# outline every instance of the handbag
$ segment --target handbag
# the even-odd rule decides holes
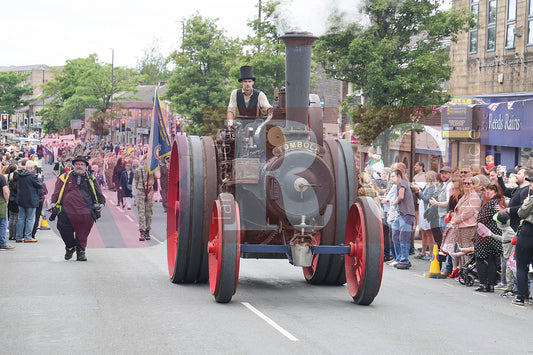
[[[449,211],[444,218],[444,222],[447,224],[450,223],[450,222],[452,218],[452,213],[453,212]]]
[[[424,218],[429,221],[434,220],[439,218],[438,211],[438,207],[436,204],[428,207],[424,212]]]

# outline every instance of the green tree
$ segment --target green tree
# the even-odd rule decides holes
[[[27,80],[28,74],[17,73],[12,71],[7,72],[0,72],[0,113],[5,112],[9,114],[14,114],[16,108],[27,105],[29,101],[22,98],[25,96],[30,95],[34,92],[30,84],[22,85],[20,84]]]
[[[397,124],[409,122],[413,119],[414,109],[394,110],[398,107],[420,107],[443,104],[449,100],[449,94],[443,90],[442,84],[450,78],[453,69],[450,64],[448,48],[445,43],[447,39],[457,41],[457,34],[475,25],[471,14],[464,10],[441,10],[443,0],[366,0],[364,10],[371,20],[367,27],[353,23],[345,25],[340,17],[333,18],[329,31],[316,44],[314,53],[316,59],[330,76],[342,80],[352,82],[357,90],[361,90],[367,101],[366,107],[359,107],[351,112],[355,124],[354,133],[359,135],[363,144],[369,144],[383,131]]]
[[[264,92],[271,102],[274,95],[274,89],[284,87],[285,75],[285,48],[277,33],[277,24],[280,18],[277,17],[276,8],[281,2],[276,0],[261,2],[256,6],[261,6],[261,18],[256,18],[247,24],[254,32],[254,36],[248,36],[242,43],[243,48],[248,49],[238,59],[238,60],[230,71],[230,78],[234,78],[232,88],[241,88],[238,81],[241,65],[252,65],[254,75],[257,79],[255,85],[258,89]]]
[[[96,53],[88,57],[69,60],[63,68],[54,69],[54,79],[44,85],[44,94],[52,100],[45,107],[41,113],[45,122],[43,129],[47,132],[55,132],[69,126],[72,119],[82,118],[86,107],[90,107],[102,110],[110,108],[113,95],[119,92],[137,93],[136,87],[142,79],[134,69],[119,67],[112,68],[111,64],[99,62]],[[118,100],[124,101],[132,97],[123,94]],[[113,84],[111,79],[113,75]]]
[[[222,30],[217,28],[216,20],[208,19],[197,14],[192,16],[183,22],[183,37],[180,50],[171,54],[172,61],[175,67],[172,73],[164,98],[170,100],[175,111],[179,114],[187,118],[182,128],[189,134],[204,135],[214,134],[223,124],[225,110],[215,110],[216,114],[213,114],[213,108],[219,108],[226,107],[231,90],[227,79],[228,73],[240,51],[240,47],[236,41],[225,36]],[[206,110],[206,115],[204,118],[204,110]]]
[[[143,84],[148,85],[157,85],[159,82],[168,80],[170,76],[170,72],[167,68],[170,58],[166,57],[162,54],[160,42],[158,39],[154,39],[144,50],[143,55],[137,62],[137,66],[136,69],[139,74],[145,77]]]

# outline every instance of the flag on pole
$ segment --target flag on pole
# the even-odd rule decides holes
[[[153,125],[150,132],[149,147],[149,160],[148,164],[149,172],[152,173],[159,168],[159,159],[163,158],[171,153],[171,144],[162,110],[160,104],[158,88],[156,88],[153,116]]]

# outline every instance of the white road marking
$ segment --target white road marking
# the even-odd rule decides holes
[[[244,306],[250,310],[270,325],[275,329],[292,341],[298,341],[298,339],[288,332],[267,316],[248,303],[246,302],[241,302]]]
[[[126,215],[126,218],[132,222],[132,223],[136,223],[136,219],[135,221],[130,215]]]
[[[155,239],[159,244],[161,244],[165,242],[161,241],[157,238],[150,234],[151,239]]]

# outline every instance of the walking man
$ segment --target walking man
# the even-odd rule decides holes
[[[76,251],[78,261],[87,261],[85,252],[88,236],[96,220],[100,217],[100,213],[103,209],[105,205],[105,199],[95,179],[87,170],[89,164],[85,157],[80,156],[73,160],[74,166],[74,170],[70,172],[60,175],[56,182],[54,190],[51,199],[51,207],[59,208],[57,227],[65,244],[65,261],[72,258],[74,251]]]
[[[153,188],[155,180],[156,179],[160,178],[160,172],[158,170],[151,175],[147,167],[148,161],[146,154],[134,173],[134,179],[136,191],[136,204],[138,212],[139,231],[140,235],[139,240],[142,241],[151,239],[150,235],[150,231],[152,219],[154,199],[153,198],[154,192]]]

